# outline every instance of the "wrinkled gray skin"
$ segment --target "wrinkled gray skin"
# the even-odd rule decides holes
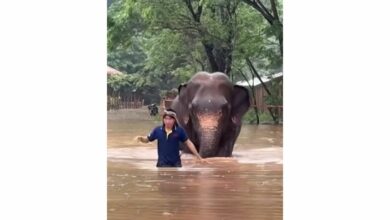
[[[229,79],[225,74],[217,72],[212,74],[205,72],[198,72],[185,84],[180,85],[178,89],[179,93],[173,102],[171,108],[176,111],[179,125],[184,128],[191,141],[194,143],[200,154],[203,158],[212,157],[228,157],[232,156],[233,147],[241,129],[241,118],[248,110],[250,105],[249,94],[247,89],[241,86],[233,85]],[[183,145],[183,152],[189,152],[189,150]]]

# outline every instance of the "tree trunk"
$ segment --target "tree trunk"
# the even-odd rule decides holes
[[[271,94],[267,86],[262,80],[260,76],[254,67],[252,63],[249,58],[246,58],[246,61],[251,70],[253,74],[255,74],[258,79],[259,79],[261,83],[264,87],[268,95],[272,95]]]
[[[273,22],[273,25],[280,25],[280,30],[282,30],[282,28],[279,17],[277,10],[276,1],[274,0],[270,0],[271,5],[274,19],[274,21],[278,21],[277,23]],[[279,46],[280,51],[282,58],[283,56],[283,31],[277,33],[280,35],[278,36]]]
[[[278,39],[279,43],[279,47],[281,54],[282,60],[283,58],[283,32],[281,32]]]
[[[232,47],[234,32],[230,29],[228,38],[226,42],[227,42],[229,46],[228,48],[219,46],[212,42],[206,41],[207,40],[202,40],[203,45],[208,59],[209,64],[209,72],[221,72],[225,73],[229,78],[230,76],[233,56],[232,55],[232,51],[233,45]],[[219,16],[215,16],[219,12],[222,23],[227,24],[231,21],[231,16],[228,16],[230,8],[230,2],[228,2],[226,8],[222,6],[219,7],[217,11],[215,7],[211,7],[212,17],[215,18]],[[203,6],[199,3],[196,12],[192,6],[191,0],[183,0],[187,6],[191,14],[194,21],[200,25],[202,20],[200,20],[202,12]],[[206,34],[201,32],[198,28],[199,33],[202,37]],[[235,12],[236,6],[231,9]]]
[[[244,0],[242,1],[255,9],[255,10],[259,11],[262,16],[266,19],[271,26],[274,25],[280,25],[281,31],[277,33],[280,35],[275,37],[279,40],[279,47],[282,58],[283,56],[283,26],[280,21],[279,16],[277,12],[277,9],[275,0],[270,0],[271,5],[273,14],[273,16],[270,12],[262,3],[261,0]]]
[[[219,71],[219,68],[213,53],[214,46],[211,44],[209,44],[202,42],[203,46],[204,46],[205,50],[210,66],[210,70],[211,72],[215,72]]]
[[[260,121],[259,119],[259,115],[258,111],[256,98],[255,95],[255,90],[253,85],[251,86],[248,79],[245,75],[241,70],[241,69],[238,70],[244,78],[246,82],[247,82],[249,87],[251,90],[252,95],[254,104],[254,108],[256,116],[256,123],[258,126]],[[253,77],[255,76],[252,73]]]
[[[276,4],[275,0],[270,0],[272,10],[274,18],[277,20],[279,20],[279,17],[277,11]]]
[[[252,74],[255,74],[258,78],[266,91],[269,96],[271,96],[270,90],[269,92],[267,85],[262,81],[262,80],[260,76],[254,67],[252,63],[249,58],[246,58],[246,60],[249,66],[252,71]],[[274,122],[277,122],[277,119],[274,114],[272,110],[270,109],[268,109]]]

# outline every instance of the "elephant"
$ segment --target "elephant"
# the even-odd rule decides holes
[[[201,156],[205,158],[210,157],[231,157],[236,140],[240,132],[242,123],[241,120],[244,114],[248,111],[250,104],[249,93],[246,88],[238,85],[234,85],[224,73],[218,72],[213,73],[203,72],[197,72],[186,84],[181,84],[178,88],[178,94],[171,104],[171,108],[176,111],[178,124],[185,130],[189,139],[193,142]],[[181,146],[183,152],[190,152],[185,146]]]

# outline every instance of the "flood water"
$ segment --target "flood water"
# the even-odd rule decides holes
[[[152,120],[145,112],[133,110],[108,112],[108,192],[108,220],[131,219],[192,219],[196,220],[233,219],[270,219],[281,220],[283,211],[283,182],[282,137],[283,129],[281,125],[243,125],[241,132],[234,149],[232,158],[208,158],[209,164],[201,164],[185,153],[182,157],[182,168],[156,168],[157,155],[156,142],[141,144],[133,140],[136,135],[146,135],[159,123]]]

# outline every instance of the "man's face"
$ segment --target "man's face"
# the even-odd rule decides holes
[[[164,122],[165,127],[170,128],[172,128],[174,126],[175,120],[175,119],[169,116],[165,116],[163,119],[163,124]]]

